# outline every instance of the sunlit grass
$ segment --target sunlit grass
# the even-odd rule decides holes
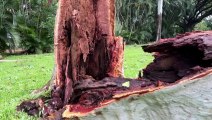
[[[20,114],[15,111],[16,107],[20,102],[20,101],[25,99],[30,98],[30,94],[33,90],[38,88],[45,84],[50,78],[51,76],[53,65],[53,54],[44,54],[40,55],[30,55],[14,56],[10,56],[5,59],[10,60],[19,60],[16,62],[8,62],[0,63],[0,109],[0,120],[9,120],[20,119],[25,120],[29,117],[24,114],[25,113],[20,113]]]
[[[148,53],[145,53],[142,49],[140,45],[130,45],[132,46],[127,46],[125,49],[125,54],[124,65],[125,77],[135,78],[138,77],[138,71],[141,70],[147,66],[153,59],[152,55]]]
[[[24,113],[16,112],[16,107],[21,101],[26,100],[31,98],[30,94],[33,90],[41,87],[42,86],[50,79],[53,67],[54,62],[54,58],[52,53],[50,54],[30,55],[26,55],[12,56],[6,57],[6,60],[19,60],[16,62],[8,62],[0,63],[0,120],[25,120],[38,119],[36,118],[30,117],[28,116]],[[152,56],[149,54],[143,52],[140,46],[127,46],[125,49],[125,58],[124,65],[125,73],[125,77],[129,77],[133,78],[137,77],[138,73],[138,71],[145,67],[148,63],[152,61]]]

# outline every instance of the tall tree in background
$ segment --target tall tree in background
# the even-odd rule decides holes
[[[0,52],[4,51],[6,49],[10,49],[10,50],[14,49],[16,41],[15,42],[14,34],[15,32],[13,28],[15,27],[16,23],[16,15],[19,8],[19,1],[17,0],[13,0],[9,1],[5,0],[1,0],[0,3],[0,10],[1,8],[0,15]]]
[[[20,46],[25,49],[29,53],[48,52],[50,52],[53,48],[53,35],[54,27],[53,29],[54,21],[56,19],[54,19],[56,8],[56,1],[53,3],[49,4],[49,1],[46,0],[42,1],[33,0],[31,1],[23,1],[23,7],[19,14],[18,15],[16,30],[18,32],[21,39],[20,40]]]
[[[193,30],[195,26],[207,17],[211,15],[212,15],[212,1],[210,0],[167,0],[165,1],[164,2],[164,6],[163,23],[164,27],[163,32],[163,36],[166,37],[172,36],[177,33],[181,33],[188,32]]]
[[[179,26],[183,29],[183,32],[191,31],[193,30],[195,25],[198,23],[199,23],[205,18],[211,15],[212,13],[212,1],[210,0],[192,0],[191,2],[185,1],[184,2],[186,3],[183,3],[184,9],[185,10],[181,13],[183,13],[183,17],[180,20]]]
[[[155,29],[158,27],[156,26],[157,20],[157,3],[155,0],[116,0],[117,11],[116,16],[116,34],[123,36],[127,42],[128,43],[144,43],[155,40],[157,33]],[[162,22],[163,24],[163,28],[161,32],[163,38],[172,37],[179,33],[182,33],[193,30],[195,25],[196,25],[206,18],[212,14],[211,10],[212,8],[212,1],[210,0],[164,0],[163,3],[164,3],[163,10],[163,18]]]
[[[53,27],[55,19],[54,20],[55,15],[57,0],[44,0],[40,1],[34,0],[13,0],[9,1],[5,0],[1,0],[0,3],[0,10],[1,8],[0,15],[0,52],[2,52],[6,49],[12,48],[13,49],[19,47],[17,48],[22,48],[30,53],[45,52],[50,52],[53,48],[53,33],[54,29]]]
[[[57,4],[58,0],[1,0],[0,3],[0,53],[6,49],[22,48],[30,53],[37,53],[50,52],[53,48],[53,25],[55,20],[54,18]],[[131,44],[137,43],[138,44],[146,43],[152,41],[154,41],[157,36],[157,2],[154,0],[116,0],[116,34],[124,37],[126,43]],[[161,33],[162,38],[172,37],[179,33],[182,33],[188,31],[192,31],[196,25],[206,18],[212,14],[212,0],[163,0],[164,5],[163,8],[163,17],[162,21],[163,27]],[[211,23],[208,21],[206,25],[210,28]]]
[[[157,28],[157,36],[156,41],[160,40],[161,38],[161,34],[162,24],[162,20],[163,6],[163,0],[158,0],[158,21],[157,25],[158,23]]]
[[[150,40],[154,40],[152,39],[156,37],[156,30],[155,32],[156,23],[155,19],[156,15],[156,5],[155,0],[116,0],[116,34],[124,37],[127,43],[137,43],[139,44],[148,42]]]

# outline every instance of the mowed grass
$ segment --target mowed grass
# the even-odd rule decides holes
[[[30,120],[37,119],[37,118],[28,116],[24,113],[16,111],[16,107],[21,101],[26,100],[31,98],[30,93],[35,89],[37,89],[43,86],[50,79],[53,67],[54,61],[53,53],[49,54],[31,55],[9,56],[4,59],[7,60],[19,60],[16,62],[8,62],[0,63],[0,120]],[[135,78],[138,74],[138,71],[146,67],[146,65],[150,63],[153,59],[151,55],[143,52],[140,46],[136,45],[137,46],[130,45],[132,46],[126,46],[125,51],[124,70],[125,68],[125,77]]]
[[[20,113],[16,112],[16,107],[22,100],[26,100],[30,98],[30,94],[33,90],[38,88],[41,87],[50,79],[52,71],[53,65],[53,54],[44,54],[40,55],[28,55],[14,56],[10,56],[5,59],[10,60],[18,60],[18,62],[12,62],[0,63],[0,120],[29,120],[34,118],[28,116],[24,113]]]
[[[137,78],[138,76],[139,71],[146,67],[149,63],[153,61],[153,58],[151,54],[147,53],[145,53],[142,49],[140,45],[129,45],[131,46],[127,46],[125,47],[124,62],[124,71],[125,77],[133,78]]]

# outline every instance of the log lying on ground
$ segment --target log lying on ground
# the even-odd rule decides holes
[[[162,120],[185,120],[189,119],[208,120],[212,119],[212,94],[210,94],[212,89],[212,74],[205,74],[207,75],[200,76],[194,79],[185,79],[178,83],[179,84],[172,85],[165,87],[161,86],[157,89],[152,89],[147,92],[143,93],[141,89],[140,93],[138,90],[135,94],[130,93],[130,96],[126,96],[120,99],[116,98],[112,99],[111,101],[103,102],[101,106],[92,109],[92,110],[88,109],[87,112],[83,112],[79,109],[75,109],[74,110],[75,106],[66,106],[66,110],[62,113],[63,117],[68,118],[77,118],[80,120],[139,120],[155,120],[153,119]]]
[[[212,71],[211,69],[199,74],[197,74],[191,77],[182,79],[176,83],[171,84],[167,85],[151,85],[151,87],[146,86],[139,89],[129,90],[127,87],[126,90],[121,93],[114,94],[111,99],[101,101],[97,104],[89,105],[84,104],[82,100],[81,103],[70,104],[66,106],[62,109],[51,114],[45,119],[56,119],[67,118],[87,120],[91,120],[95,119],[100,120],[133,120],[142,119],[144,120],[149,119],[153,119],[157,118],[159,120],[173,119],[174,120],[191,118],[194,119],[210,119],[212,115],[211,111],[212,99],[211,93],[212,85]],[[38,104],[38,101],[29,101],[32,104],[26,103],[28,107],[35,108],[35,105]],[[48,109],[45,106],[43,110],[44,111]],[[116,80],[111,78],[110,78],[110,80]],[[122,81],[128,81],[123,79],[122,79]],[[93,95],[98,95],[97,93]],[[142,81],[136,82],[138,83]]]

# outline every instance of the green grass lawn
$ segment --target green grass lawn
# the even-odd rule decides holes
[[[10,60],[19,60],[16,62],[8,62],[0,63],[0,120],[28,120],[35,119],[37,118],[30,117],[28,116],[24,113],[16,112],[16,107],[21,101],[26,100],[31,98],[30,94],[33,90],[41,87],[50,79],[53,67],[54,61],[54,59],[53,54],[42,54],[38,55],[30,55],[10,56],[5,58],[5,59]],[[124,65],[125,73],[125,77],[129,77],[133,78],[137,77],[138,73],[138,71],[145,67],[153,59],[151,55],[143,52],[140,46],[127,46],[125,49],[125,58]]]
[[[142,50],[141,46],[137,45],[129,45],[131,46],[126,46],[125,50],[124,61],[124,71],[125,77],[135,78],[139,76],[138,75],[139,70],[141,70],[146,67],[149,63],[153,61],[153,58],[151,54],[147,53],[146,53]]]

